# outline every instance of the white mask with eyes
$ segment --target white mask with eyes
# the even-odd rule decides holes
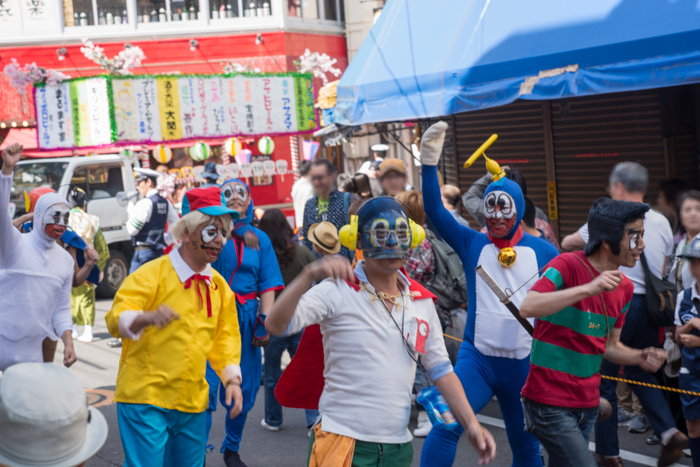
[[[484,210],[484,216],[489,219],[512,219],[516,214],[516,205],[511,195],[504,191],[497,190],[491,192],[485,197],[483,202]]]
[[[67,226],[70,214],[70,209],[67,204],[57,204],[49,207],[46,211],[43,218],[43,226],[50,225]]]
[[[226,243],[227,230],[223,229],[219,230],[215,225],[206,225],[201,231],[201,235],[202,241],[205,245],[210,243],[215,240],[220,231],[223,239],[222,244],[222,248]]]

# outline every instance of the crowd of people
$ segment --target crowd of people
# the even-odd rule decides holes
[[[221,451],[226,466],[246,466],[240,448],[246,422],[263,380],[264,416],[259,426],[272,433],[283,429],[283,407],[305,409],[310,466],[410,465],[413,459],[412,436],[426,438],[420,458],[421,466],[452,465],[463,432],[483,465],[496,457],[496,442],[475,417],[495,396],[503,417],[514,466],[542,466],[545,455],[550,466],[621,466],[618,426],[640,433],[653,429],[645,443],[660,445],[658,466],[672,465],[685,452],[700,466],[700,398],[661,391],[659,385],[700,392],[700,193],[676,179],[662,183],[655,209],[644,203],[649,181],[647,170],[635,162],[618,163],[609,176],[609,196],[592,204],[586,224],[559,244],[545,213],[528,198],[525,178],[507,166],[482,176],[467,192],[440,182],[437,168],[448,124],[439,121],[422,135],[420,149],[422,169],[420,192],[409,185],[404,162],[386,157],[387,145],[373,146],[373,159],[352,176],[341,175],[327,158],[301,162],[293,190],[296,230],[279,209],[256,210],[250,188],[242,179],[219,180],[214,166],[205,166],[203,186],[177,190],[165,172],[137,168],[134,175],[141,200],[130,203],[127,226],[135,247],[129,275],[119,288],[105,322],[121,355],[114,396],[126,466],[201,465],[215,446],[208,441],[214,412],[221,403],[227,414]],[[97,218],[87,213],[85,192],[72,186],[67,200],[45,188],[28,194],[28,214],[0,222],[0,420],[20,420],[33,402],[17,387],[52,386],[57,390],[31,396],[46,399],[43,415],[59,441],[70,433],[83,440],[68,453],[58,440],[27,453],[13,445],[18,436],[31,437],[37,422],[0,423],[0,463],[11,465],[38,455],[46,465],[70,455],[70,465],[80,465],[98,450],[108,435],[103,416],[75,398],[79,385],[69,370],[40,362],[53,362],[57,339],[63,339],[65,368],[77,361],[73,339],[91,343],[95,316],[95,289],[109,253]],[[3,150],[0,202],[9,202],[13,169],[23,150],[15,144]],[[647,385],[627,385],[605,377],[621,377]],[[418,426],[410,433],[408,426],[415,406]],[[292,360],[283,372],[282,357],[286,350]],[[69,401],[58,408],[49,402],[58,398]],[[499,288],[509,293],[505,301],[493,291]],[[594,429],[595,453],[588,449]]]

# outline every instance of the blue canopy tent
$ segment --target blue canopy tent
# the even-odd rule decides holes
[[[504,105],[519,99],[543,100],[671,86],[700,82],[700,3],[696,0],[591,0],[576,2],[553,0],[390,0],[339,82],[334,117],[336,123],[346,125],[428,118]]]

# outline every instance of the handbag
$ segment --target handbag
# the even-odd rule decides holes
[[[668,281],[657,277],[650,271],[647,261],[642,251],[640,257],[644,271],[646,292],[645,296],[647,309],[651,321],[654,325],[662,327],[674,325],[675,305],[677,289],[675,285]]]

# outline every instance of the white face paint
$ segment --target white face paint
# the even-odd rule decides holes
[[[49,225],[67,226],[70,214],[70,209],[67,204],[57,204],[49,207],[46,211],[44,215],[43,222],[44,226]]]
[[[512,219],[516,214],[516,209],[514,200],[509,194],[503,191],[497,190],[489,193],[484,199],[484,216],[489,219]]]
[[[208,225],[202,229],[201,232],[202,241],[205,245],[214,241],[220,232],[223,239],[222,244],[222,248],[226,241],[227,231],[224,229],[219,230],[215,225]]]

